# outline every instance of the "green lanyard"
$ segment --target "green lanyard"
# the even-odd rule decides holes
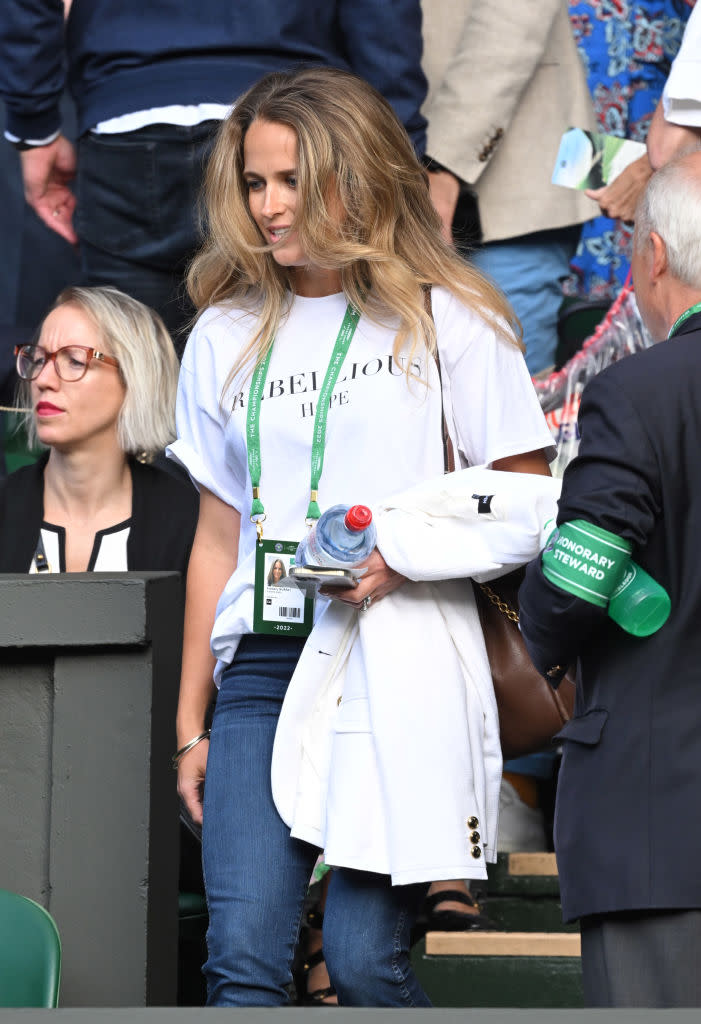
[[[348,304],[334,347],[319,396],[312,435],[310,498],[306,519],[308,523],[319,518],[321,513],[317,500],[319,483],[323,468],[327,418],[331,396],[361,314]],[[250,519],[256,526],[258,540],[262,539],[262,524],[266,517],[264,507],[260,499],[261,459],[260,434],[260,412],[264,385],[266,380],[274,344],[274,339],[265,357],[257,364],[252,377],[247,409],[246,432],[249,471],[251,479],[253,496]]]
[[[701,302],[700,302],[693,305],[683,313],[679,317],[672,326],[668,334],[668,340],[675,333],[678,327],[694,314],[701,311]]]

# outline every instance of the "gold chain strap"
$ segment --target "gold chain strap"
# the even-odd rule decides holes
[[[480,583],[479,587],[486,595],[492,604],[496,606],[501,613],[505,615],[513,622],[519,624],[519,613],[511,607],[509,603],[505,601],[490,587],[485,583]]]
[[[492,604],[496,606],[501,613],[505,615],[512,621],[517,624],[519,623],[519,615],[515,610],[485,583],[479,583],[479,587],[486,595]],[[554,677],[562,672],[565,667],[561,665],[556,665],[547,670],[546,676]],[[561,710],[563,717],[563,723],[569,720],[569,713],[565,712],[558,694],[554,693],[554,698]]]

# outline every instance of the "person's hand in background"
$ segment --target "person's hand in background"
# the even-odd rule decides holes
[[[78,239],[73,227],[72,218],[76,203],[75,197],[69,186],[76,173],[76,156],[74,146],[60,134],[54,141],[44,146],[33,147],[20,153],[25,196],[28,203],[47,226],[72,244],[77,244]]]
[[[630,164],[609,184],[599,189],[594,190],[590,189],[585,190],[587,196],[600,204],[602,215],[615,219],[620,219],[629,223],[634,221],[635,212],[638,200],[653,171],[648,156],[645,154]]]

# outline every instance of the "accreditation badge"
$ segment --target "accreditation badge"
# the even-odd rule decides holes
[[[307,637],[313,628],[314,600],[306,594],[288,573],[293,564],[298,541],[260,540],[256,547],[253,629],[254,633],[295,637]]]

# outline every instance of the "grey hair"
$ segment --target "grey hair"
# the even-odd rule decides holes
[[[50,311],[65,305],[74,306],[89,316],[99,331],[106,353],[117,358],[126,394],[118,416],[117,437],[121,448],[126,454],[150,456],[156,454],[175,438],[175,403],[179,370],[179,364],[170,335],[161,318],[154,310],[113,287],[70,287],[60,293]],[[18,402],[25,407],[31,406],[29,382],[21,382]],[[37,441],[34,417],[30,412],[26,424],[29,443],[35,445]]]
[[[652,175],[638,205],[635,220],[634,245],[639,248],[646,245],[651,232],[657,233],[665,242],[669,270],[672,276],[687,286],[701,289],[701,182],[698,175],[691,170],[682,155],[665,165]],[[701,147],[693,146],[687,152],[698,151]]]

